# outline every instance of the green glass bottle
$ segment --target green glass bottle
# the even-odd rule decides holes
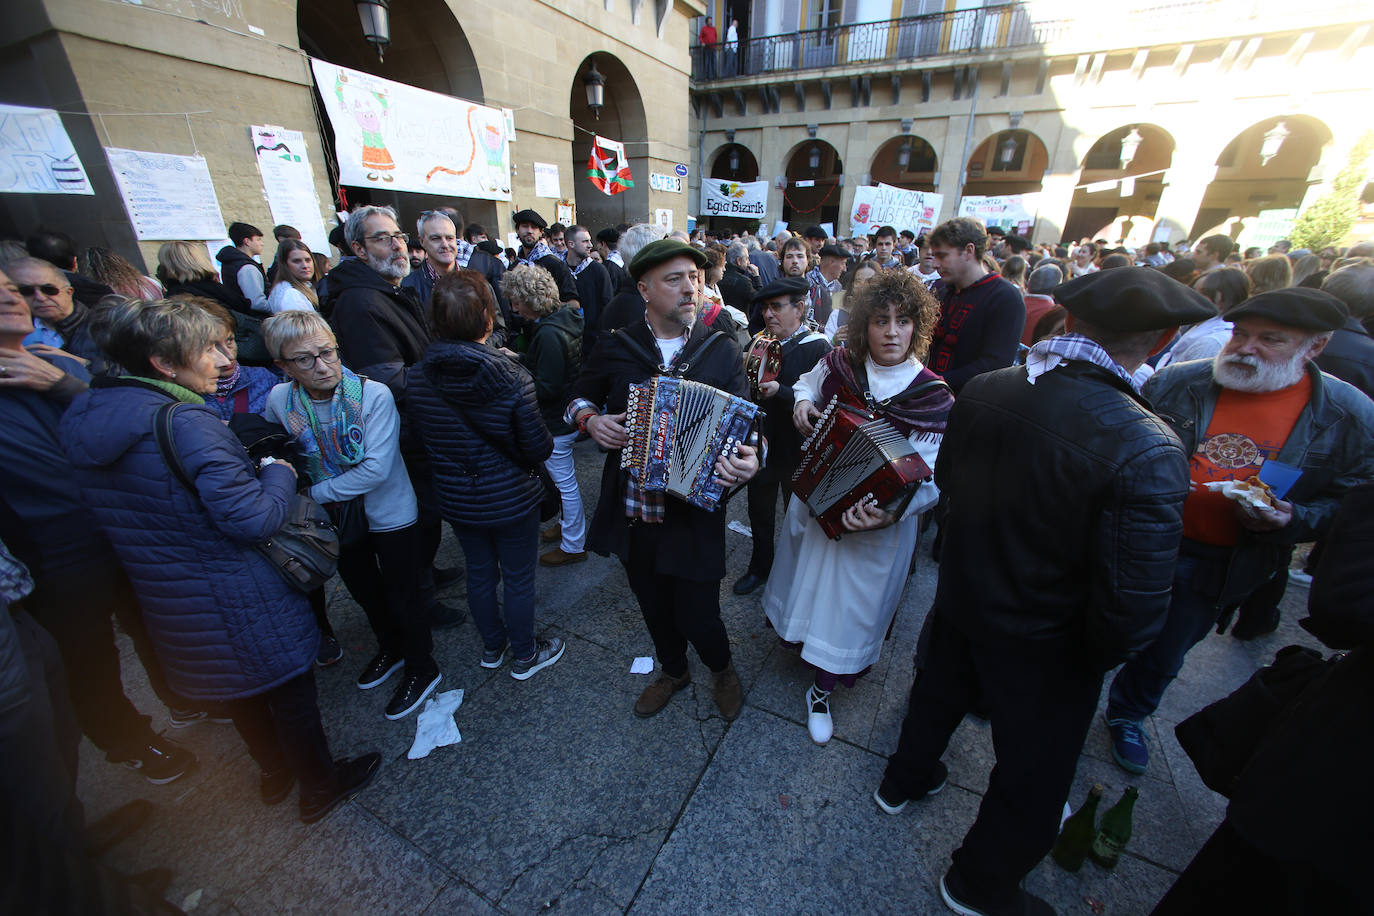
[[[1051,855],[1057,864],[1070,871],[1078,871],[1089,854],[1097,833],[1096,814],[1104,789],[1101,784],[1095,784],[1091,789],[1085,803],[1065,821]]]
[[[1131,836],[1133,807],[1138,795],[1138,788],[1128,786],[1120,801],[1107,811],[1102,820],[1101,826],[1092,845],[1090,856],[1096,864],[1104,868],[1111,869],[1115,867]]]

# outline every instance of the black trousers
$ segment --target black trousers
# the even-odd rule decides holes
[[[424,554],[421,527],[413,524],[394,532],[372,532],[360,542],[341,551],[339,573],[354,598],[364,609],[381,651],[401,656],[405,659],[407,674],[416,675],[438,670],[433,658],[429,608],[422,598],[421,571],[428,575],[431,558]]]
[[[332,774],[333,764],[318,708],[316,684],[312,668],[265,693],[226,703],[225,708],[254,760],[264,772],[274,772],[288,768],[293,771],[306,791],[322,787]]]
[[[776,507],[779,490],[781,491],[784,511],[788,508],[792,497],[791,482],[792,468],[779,468],[776,474],[770,472],[765,479],[754,478],[747,486],[747,507],[753,541],[749,572],[764,578],[769,577],[775,554],[776,518]]]
[[[37,579],[34,593],[26,599],[25,606],[54,638],[62,654],[70,695],[81,730],[99,749],[117,756],[146,745],[154,737],[149,717],[140,713],[124,692],[112,615],[129,636],[147,673],[150,685],[165,705],[185,708],[194,705],[169,690],[160,664],[149,641],[136,596],[122,568],[111,557],[104,561]]]
[[[885,776],[914,796],[929,776],[974,698],[980,694],[990,719],[997,762],[976,819],[953,856],[953,864],[981,904],[993,907],[1017,901],[1020,882],[1051,848],[1101,688],[1103,675],[1088,667],[1077,646],[1065,642],[1018,640],[995,645],[975,643],[939,616],[930,624],[928,652],[913,687],[896,752],[890,757]]]
[[[720,614],[719,581],[700,582],[658,573],[654,568],[660,525],[634,525],[629,541],[628,554],[624,564],[631,589],[638,600],[659,661],[667,674],[676,677],[688,672],[687,651],[689,642],[710,670],[717,673],[730,665],[731,655],[728,636]]]

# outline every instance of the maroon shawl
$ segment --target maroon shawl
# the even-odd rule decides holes
[[[859,405],[863,405],[891,422],[903,435],[935,438],[943,434],[954,399],[950,389],[945,384],[933,385],[913,395],[913,391],[932,381],[941,382],[939,375],[924,367],[904,391],[883,401],[873,401],[863,366],[855,368],[846,349],[837,347],[826,353],[822,360],[828,371],[819,394],[818,409],[823,409],[836,394]]]

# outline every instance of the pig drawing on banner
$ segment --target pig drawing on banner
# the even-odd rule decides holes
[[[395,164],[386,146],[382,131],[383,123],[388,114],[389,106],[384,91],[357,87],[350,84],[346,74],[340,71],[335,82],[335,93],[345,109],[351,114],[361,131],[362,137],[361,164],[368,180],[390,182],[395,180],[390,173],[395,169]]]

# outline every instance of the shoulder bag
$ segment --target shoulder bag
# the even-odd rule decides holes
[[[538,480],[542,487],[542,494],[539,506],[541,521],[546,522],[557,516],[561,510],[562,500],[561,493],[542,461],[530,466],[524,465],[512,451],[507,448],[505,443],[489,437],[479,426],[471,422],[462,405],[442,392],[439,392],[444,399],[463,420],[464,424],[490,447],[513,463],[516,467],[526,472],[530,478]]]

